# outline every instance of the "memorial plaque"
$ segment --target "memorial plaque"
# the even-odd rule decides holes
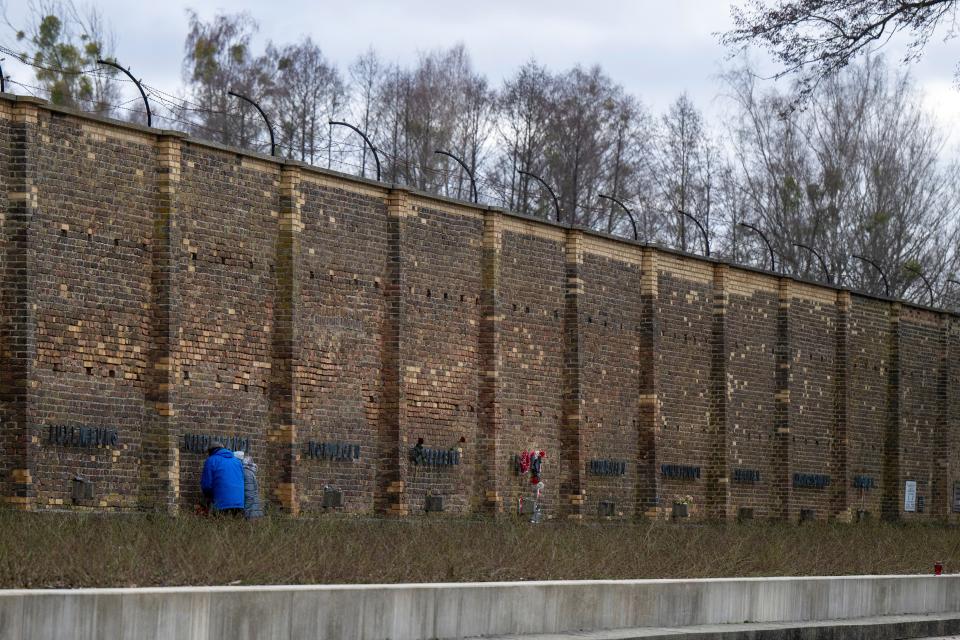
[[[526,515],[531,515],[535,512],[536,508],[536,501],[534,498],[526,497],[522,497],[520,500],[519,513]]]
[[[904,512],[915,512],[917,509],[917,482],[912,480],[905,481],[904,500]]]
[[[75,505],[83,501],[88,501],[94,499],[94,484],[89,480],[79,477],[75,477],[72,481],[72,500]]]
[[[457,449],[436,449],[423,447],[420,443],[414,447],[410,449],[410,462],[415,465],[422,466],[444,467],[460,465],[463,454]]]
[[[343,499],[342,491],[333,487],[327,486],[324,489],[322,506],[325,508],[338,508],[342,507]]]

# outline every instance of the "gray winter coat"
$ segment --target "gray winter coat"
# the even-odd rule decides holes
[[[250,461],[244,460],[243,470],[244,484],[244,507],[245,517],[248,519],[263,517],[264,513],[260,496],[258,482],[256,476],[257,466]]]

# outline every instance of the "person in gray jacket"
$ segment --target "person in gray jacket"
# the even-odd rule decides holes
[[[264,514],[259,490],[259,486],[256,475],[258,468],[251,457],[240,451],[238,451],[233,454],[240,459],[243,465],[244,491],[244,514],[247,520],[253,520],[264,516]]]

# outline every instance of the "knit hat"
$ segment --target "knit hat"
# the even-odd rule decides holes
[[[207,450],[208,455],[212,455],[216,451],[219,449],[224,448],[223,443],[220,439],[213,439],[210,443],[210,445]]]
[[[244,451],[240,450],[236,450],[238,451],[233,451],[233,453],[234,457],[238,459],[243,460],[245,455]]]

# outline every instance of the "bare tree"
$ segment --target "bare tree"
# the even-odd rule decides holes
[[[327,121],[339,111],[346,98],[344,83],[337,69],[328,62],[319,47],[308,37],[298,43],[281,47],[271,44],[267,47],[266,57],[276,70],[268,102],[277,124],[280,145],[285,156],[315,165],[319,162],[328,130]]]
[[[644,238],[650,238],[652,177],[647,160],[652,151],[650,142],[653,126],[652,119],[643,105],[635,97],[620,91],[614,104],[610,122],[603,183],[598,185],[597,196],[602,188],[606,195],[612,195],[629,204],[638,225],[637,233]],[[605,216],[602,211],[595,227],[609,233],[633,234],[633,229],[626,215],[619,207],[608,200],[603,204],[606,208]]]
[[[685,92],[670,107],[667,113],[662,116],[653,158],[658,185],[660,209],[667,241],[685,251],[692,247],[701,247],[700,230],[683,213],[693,216],[708,229],[711,214],[717,158],[716,150],[706,133],[703,117]]]
[[[596,205],[598,191],[605,182],[606,158],[613,144],[617,105],[621,100],[622,89],[615,85],[597,66],[587,70],[576,67],[558,79],[554,86],[553,103],[548,137],[546,177],[554,184],[566,219],[590,227],[603,226],[606,222],[602,209]]]
[[[351,81],[349,101],[354,122],[357,122],[360,129],[373,139],[379,139],[381,130],[383,103],[382,91],[387,68],[374,49],[370,48],[350,66],[349,75]],[[358,154],[360,167],[365,170],[369,151],[366,144],[360,144]]]
[[[488,143],[492,136],[495,99],[495,93],[489,89],[486,79],[473,73],[462,76],[462,92],[457,101],[457,109],[451,144],[453,151],[467,166],[475,176],[490,151]],[[470,189],[469,178],[458,164],[447,171],[443,187],[445,195],[462,199],[470,199]]]
[[[494,99],[484,79],[473,71],[469,56],[462,44],[449,49],[422,54],[415,68],[407,69],[396,67],[382,73],[382,81],[377,96],[377,112],[381,118],[381,124],[376,133],[376,139],[385,156],[386,172],[390,180],[404,183],[419,189],[460,197],[466,197],[467,181],[460,167],[449,168],[445,158],[434,153],[438,149],[447,150],[478,165],[489,130],[490,109]]]
[[[940,27],[947,25],[946,37],[953,37],[957,10],[957,0],[745,0],[745,8],[731,7],[735,28],[720,37],[726,45],[737,47],[752,44],[759,44],[783,65],[777,77],[797,72],[799,81],[798,97],[806,97],[825,78],[831,76],[857,58],[868,54],[878,45],[885,44],[895,33],[904,32],[910,37],[905,60],[915,60]]]
[[[513,77],[507,79],[499,92],[496,102],[495,137],[499,152],[487,175],[487,180],[506,208],[526,213],[530,211],[530,200],[543,203],[535,209],[542,215],[547,215],[546,199],[536,200],[541,195],[539,186],[518,174],[519,170],[541,172],[545,162],[544,154],[549,127],[551,96],[555,80],[545,68],[533,61],[524,64]]]
[[[755,76],[745,69],[730,75],[727,80],[741,113],[731,128],[737,178],[746,195],[747,216],[766,229],[787,269],[801,276],[823,279],[827,276],[815,255],[795,244],[804,244],[821,254],[834,283],[843,280],[858,288],[880,294],[885,293],[877,272],[851,256],[858,253],[878,263],[889,276],[892,294],[920,299],[918,269],[943,286],[945,275],[955,267],[955,210],[958,203],[956,166],[942,161],[942,137],[921,107],[920,100],[907,75],[891,73],[880,60],[871,59],[823,82],[811,95],[808,109],[784,116],[784,106],[793,103],[802,87],[788,94],[758,90]]]
[[[554,217],[554,204],[544,187],[517,171],[522,170],[541,176],[557,194],[565,220],[607,232],[632,232],[624,212],[612,203],[598,201],[598,194],[613,195],[622,201],[638,201],[648,185],[643,161],[651,120],[642,104],[613,82],[597,67],[586,70],[578,67],[555,76],[534,62],[529,62],[504,83],[497,100],[496,139],[499,149],[487,179],[498,188],[505,206],[544,217]],[[644,208],[650,205],[645,201],[634,208]]]

